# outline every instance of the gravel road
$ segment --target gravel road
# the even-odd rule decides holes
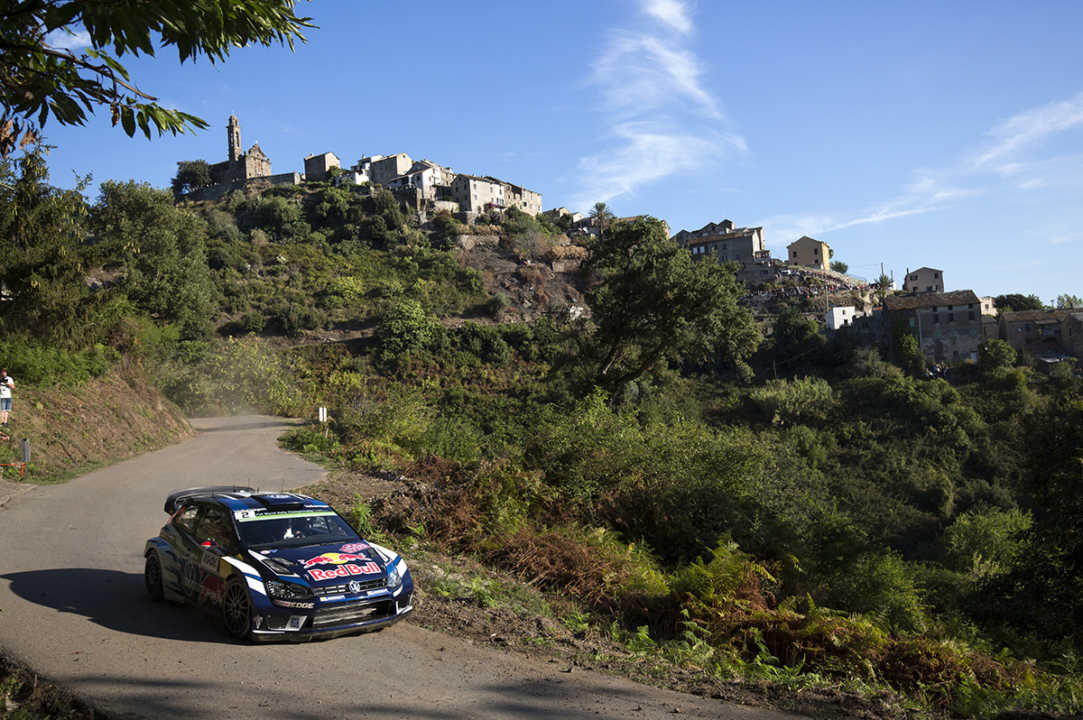
[[[192,421],[201,433],[185,443],[135,458],[58,486],[42,486],[10,494],[0,511],[0,647],[34,669],[119,717],[250,718],[651,718],[674,717],[780,720],[797,716],[665,691],[587,671],[561,672],[562,666],[539,662],[419,628],[406,621],[377,633],[298,645],[248,645],[231,642],[213,619],[193,609],[149,602],[142,585],[142,545],[167,519],[161,506],[168,490],[198,485],[238,484],[276,490],[312,484],[322,478],[322,469],[278,449],[275,442],[288,423],[277,418],[250,416]]]

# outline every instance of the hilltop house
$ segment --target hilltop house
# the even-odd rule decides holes
[[[1007,342],[1018,352],[1026,352],[1037,355],[1062,352],[1069,346],[1061,340],[1069,340],[1070,320],[1073,313],[1067,310],[1034,310],[1016,312],[1006,311],[999,314],[999,337]]]
[[[826,271],[830,269],[830,262],[831,252],[830,247],[827,243],[816,240],[808,236],[803,236],[787,246],[788,255],[787,262]]]
[[[908,268],[903,285],[903,293],[924,293],[931,292],[940,293],[944,292],[943,270],[927,267],[922,267],[912,272]]]
[[[920,349],[928,360],[939,362],[977,359],[979,346],[984,340],[980,301],[972,289],[943,293],[925,293],[914,295],[897,295],[886,298],[884,304],[884,329],[893,340],[895,328],[900,325],[917,338]]]
[[[681,246],[690,250],[694,259],[714,258],[719,263],[734,261],[741,265],[736,278],[748,284],[767,281],[774,277],[774,271],[771,266],[770,252],[765,249],[763,227],[737,228],[732,221],[725,219],[718,223],[709,223],[697,231],[682,230],[671,238]]]
[[[843,327],[851,326],[857,317],[861,317],[862,313],[856,311],[855,306],[838,306],[830,308],[826,313],[825,318],[826,329],[830,331],[835,331]]]
[[[328,152],[320,154],[304,157],[305,181],[321,181],[326,179],[331,168],[341,168],[341,164],[339,158],[334,153]]]

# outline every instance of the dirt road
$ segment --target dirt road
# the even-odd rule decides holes
[[[198,485],[238,484],[276,490],[315,483],[323,470],[276,448],[275,440],[287,423],[267,416],[195,421],[202,432],[190,441],[95,472],[63,485],[35,488],[12,495],[0,512],[0,647],[45,675],[120,717],[249,718],[640,718],[685,717],[778,720],[794,716],[663,691],[589,672],[562,673],[558,665],[540,663],[419,628],[406,621],[378,633],[299,645],[246,645],[230,642],[214,620],[192,609],[150,603],[142,586],[142,547],[166,519],[161,505],[168,490]]]

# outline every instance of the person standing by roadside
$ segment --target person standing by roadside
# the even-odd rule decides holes
[[[9,420],[9,416],[12,410],[12,391],[14,387],[14,381],[7,373],[7,369],[0,369],[0,424],[7,426]]]

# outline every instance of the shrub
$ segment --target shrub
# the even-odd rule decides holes
[[[833,390],[826,380],[816,377],[804,377],[791,380],[781,379],[768,381],[763,388],[758,388],[751,391],[749,397],[758,406],[765,417],[777,424],[800,422],[819,422],[825,420],[835,408],[838,403]]]

